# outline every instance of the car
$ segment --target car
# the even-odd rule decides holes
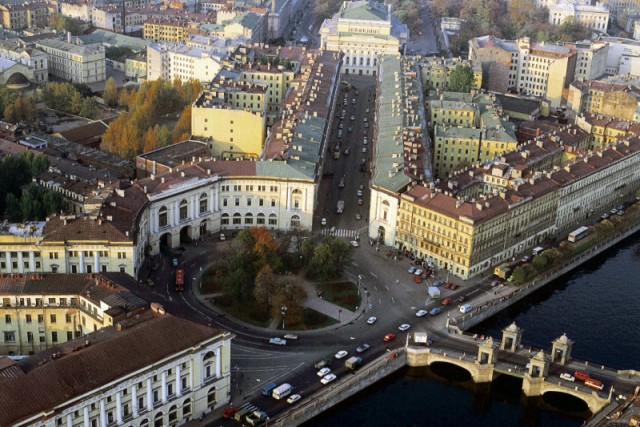
[[[398,327],[399,331],[401,331],[403,332],[408,330],[411,326],[412,325],[408,324],[404,323],[406,324],[402,324]]]
[[[370,345],[365,343],[360,346],[356,348],[356,352],[358,353],[362,353],[366,351],[370,348]]]
[[[416,317],[422,317],[426,315],[427,313],[427,311],[423,309],[421,309],[416,312]]]
[[[389,342],[395,339],[396,338],[395,334],[389,333],[384,336],[383,341],[388,342]]]
[[[356,104],[356,100],[354,97],[352,100],[352,104],[356,105],[354,104]]]
[[[344,150],[344,154],[347,155],[351,154],[350,153],[350,148],[348,147],[347,146]]]
[[[460,296],[458,299],[458,302],[463,302],[467,299],[463,296]]]
[[[295,403],[301,399],[301,395],[299,394],[293,394],[287,399],[287,403],[290,404],[291,404]]]
[[[368,144],[368,140],[365,136],[365,138],[363,138],[363,145],[367,145]]]
[[[348,127],[347,131],[350,133],[352,133],[352,127]]]
[[[173,267],[177,267],[179,263],[178,259],[177,258],[173,258],[172,261],[172,265]]]
[[[335,374],[329,374],[321,379],[321,383],[324,385],[328,384],[333,381],[337,378]]]
[[[362,198],[358,198],[357,204],[359,205],[363,205],[364,202]]]
[[[326,226],[327,224],[327,220],[326,218],[322,218],[321,220],[321,224],[322,226]]]
[[[432,308],[429,312],[430,315],[433,316],[440,314],[442,310],[440,307],[434,307],[436,308]]]
[[[372,325],[377,322],[377,317],[373,316],[367,319],[367,324]]]
[[[414,275],[413,278],[414,282],[418,283],[422,283],[423,282],[423,278],[422,277],[418,275]]]
[[[232,418],[239,410],[239,408],[238,408],[231,407],[226,410],[225,410],[223,414],[223,418],[228,419],[228,418]]]
[[[614,208],[610,210],[610,214],[613,215],[617,214],[618,210]]]
[[[620,204],[615,206],[615,209],[619,210],[618,211],[626,209],[625,208],[625,204]]]
[[[367,151],[368,151],[366,146],[363,146],[361,151],[363,152],[361,153],[367,153]]]
[[[417,269],[414,271],[414,275],[419,276],[423,274],[421,273],[425,272],[421,269]]]
[[[298,338],[298,336],[294,334],[286,334],[285,336],[284,334],[284,339],[293,340],[297,340]]]
[[[360,190],[364,190],[364,184],[360,184],[358,188]]]
[[[367,128],[369,127],[369,123],[367,121],[365,124],[364,122],[364,127]]]
[[[413,266],[411,266],[410,268],[409,266],[408,273],[413,274],[415,272],[416,268]]]
[[[603,220],[605,220],[609,218],[609,214],[605,213],[603,214],[602,214],[600,218]]]
[[[371,113],[370,112],[370,110],[368,107],[365,112],[367,114]]]
[[[358,221],[362,219],[361,215],[360,213],[356,213],[354,217],[355,217],[355,220],[359,220]]]
[[[273,338],[270,338],[269,341],[270,344],[279,345],[283,346],[287,344],[287,341],[281,338],[277,337]]]
[[[436,280],[433,284],[432,286],[437,287],[439,287],[443,285],[445,283],[441,280]]]
[[[358,242],[354,240],[350,241],[350,243],[352,247],[357,247],[355,248],[359,247],[359,242]]]
[[[522,262],[525,263],[530,261],[531,259],[531,257],[529,256],[525,256],[522,258]]]
[[[459,286],[453,283],[450,284],[450,289],[453,290],[454,290],[458,289]]]
[[[326,376],[327,375],[331,372],[331,369],[327,367],[324,367],[317,372],[317,376],[322,377]]]
[[[568,373],[562,373],[561,375],[560,373],[560,378],[565,380],[568,381],[573,382],[575,381],[575,377],[572,375]]]
[[[624,215],[625,211],[623,210],[618,210],[617,215],[621,216]]]
[[[351,121],[354,121],[355,120],[355,116],[352,115],[350,118]]]
[[[342,178],[340,178],[338,186],[340,188],[344,188],[345,186],[345,180],[343,176]]]
[[[357,197],[363,197],[363,191],[359,189],[358,188],[356,195],[357,193]]]
[[[446,298],[445,298],[441,301],[442,305],[446,305],[444,306],[451,304],[452,300],[452,299],[448,297]]]
[[[334,357],[339,360],[347,356],[348,352],[344,350],[340,350],[342,351],[337,352]]]
[[[368,122],[368,118],[366,117],[364,117],[363,122],[366,122],[364,123]]]

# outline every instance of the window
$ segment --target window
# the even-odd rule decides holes
[[[10,314],[6,314],[5,317],[5,323],[7,324],[11,324],[12,322],[11,316]]]
[[[27,332],[27,342],[29,343],[33,343],[34,341],[33,332]]]
[[[240,225],[241,223],[242,218],[240,213],[235,213],[233,216],[233,225]]]
[[[29,314],[28,313],[25,317],[26,321],[26,323],[32,323],[32,316]]]
[[[291,227],[294,228],[299,228],[301,224],[300,217],[296,215],[293,215],[291,219]]]
[[[259,198],[259,206],[263,206],[264,204],[264,200],[263,198]]]
[[[158,215],[158,221],[159,227],[163,227],[167,226],[168,222],[168,215],[167,208],[163,206],[163,207],[160,208]]]
[[[208,198],[206,194],[202,194],[200,198],[199,205],[199,213],[201,214],[207,211],[208,209]]]
[[[245,225],[253,225],[253,215],[251,213],[247,213],[245,216]]]
[[[38,316],[38,323],[43,323],[44,321],[44,315],[40,314],[36,315]]]
[[[183,417],[191,414],[191,399],[187,399],[183,404]]]
[[[240,204],[240,198],[236,197],[235,200],[235,206],[239,206]]]
[[[271,207],[275,207],[276,205],[276,200],[277,199],[273,198],[271,200]]]
[[[56,323],[57,319],[55,314],[51,314],[50,317],[50,322],[52,323]]]
[[[15,333],[14,331],[10,331],[8,332],[4,332],[4,342],[7,343],[15,343]]]
[[[277,224],[277,215],[275,214],[270,214],[269,217],[269,225],[273,225],[276,226]]]
[[[260,212],[257,216],[256,223],[258,225],[264,225],[265,223],[265,215],[261,213]]]
[[[52,343],[53,341],[54,343],[58,341],[58,338],[56,330],[55,332],[54,330],[51,334],[52,339]]]
[[[229,225],[229,215],[225,213],[221,215],[221,225]]]

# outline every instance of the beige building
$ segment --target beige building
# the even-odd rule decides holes
[[[19,31],[31,27],[36,27],[45,28],[48,24],[48,20],[49,12],[47,3],[43,2],[32,2],[34,3],[22,2],[24,3],[6,4],[0,5],[0,15],[2,26],[7,29]]]
[[[599,3],[595,5],[587,4],[573,3],[562,1],[549,7],[549,23],[556,25],[562,25],[565,21],[570,20],[591,29],[606,32],[608,27],[609,17],[609,11],[607,7]]]
[[[228,404],[230,393],[230,347],[232,335],[226,332],[166,314],[163,308],[156,305],[154,311],[121,321],[115,325],[58,346],[17,362],[6,359],[1,359],[0,384],[0,425],[44,427],[129,425],[136,426],[178,426]]]
[[[420,64],[422,85],[425,90],[435,89],[436,90],[446,90],[450,82],[451,73],[459,66],[468,66],[472,68],[474,79],[474,88],[479,90],[482,86],[482,69],[481,64],[475,64],[468,60],[464,60],[460,58],[450,58],[424,57]]]
[[[192,109],[192,135],[207,139],[212,156],[228,159],[235,158],[257,158],[262,151],[266,135],[266,114],[267,110],[266,89],[261,86],[239,82],[233,82],[227,83],[223,81],[214,87],[203,92],[193,104]]]
[[[99,45],[76,45],[64,41],[52,39],[40,40],[36,42],[36,47],[45,52],[48,56],[48,69],[50,75],[61,79],[75,83],[92,83],[101,82],[106,80],[106,66],[104,48]]]
[[[612,82],[580,79],[572,83],[569,90],[569,95],[567,105],[571,110],[578,114],[586,112],[605,115],[628,121],[640,121],[640,89],[635,85],[633,81],[627,82],[621,81],[616,83]]]
[[[320,28],[321,44],[322,49],[344,53],[342,67],[343,73],[352,74],[377,75],[380,58],[385,55],[399,55],[404,52],[409,35],[407,26],[399,22],[393,15],[390,5],[368,0],[344,1],[339,12],[330,19],[325,20]]]
[[[146,71],[148,80],[152,80],[163,79],[167,81],[180,80],[184,82],[191,80],[197,80],[205,83],[209,83],[216,77],[222,66],[222,55],[218,53],[213,49],[208,49],[197,47],[193,47],[182,44],[164,43],[153,43],[147,46],[146,59]]]
[[[31,355],[64,343],[106,327],[113,326],[119,321],[146,310],[150,305],[127,290],[122,284],[133,285],[134,279],[123,273],[101,274],[33,274],[0,274],[0,318],[5,320],[0,325],[2,340],[0,344],[0,354],[19,355]]]
[[[25,47],[18,39],[0,40],[0,58],[14,61],[27,66],[33,75],[33,82],[39,84],[45,84],[48,80],[48,58],[46,53],[35,48],[29,47]]]
[[[173,18],[152,18],[144,21],[143,36],[144,39],[152,40],[157,43],[162,41],[175,42],[180,42],[184,43],[189,40],[189,36],[192,31],[192,24],[190,21]]]

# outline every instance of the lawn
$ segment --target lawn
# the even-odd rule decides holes
[[[263,306],[255,301],[248,301],[241,305],[241,306],[233,304],[230,299],[224,296],[220,296],[215,298],[209,298],[208,301],[212,304],[220,308],[228,315],[244,322],[261,327],[268,327],[270,322]]]
[[[333,303],[351,311],[356,311],[357,307],[359,307],[361,302],[361,298],[356,285],[350,282],[334,282],[332,283],[324,283],[316,285],[317,290],[321,292],[324,300]]]

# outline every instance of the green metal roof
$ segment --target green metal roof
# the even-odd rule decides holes
[[[89,44],[98,43],[110,47],[114,46],[121,47],[126,47],[136,52],[146,51],[146,48],[152,41],[115,33],[110,31],[98,29],[94,31],[90,34],[79,37],[83,44]]]
[[[358,20],[377,21],[389,21],[389,15],[387,5],[376,1],[353,1],[353,2],[344,2],[345,8],[341,14],[341,18]]]

